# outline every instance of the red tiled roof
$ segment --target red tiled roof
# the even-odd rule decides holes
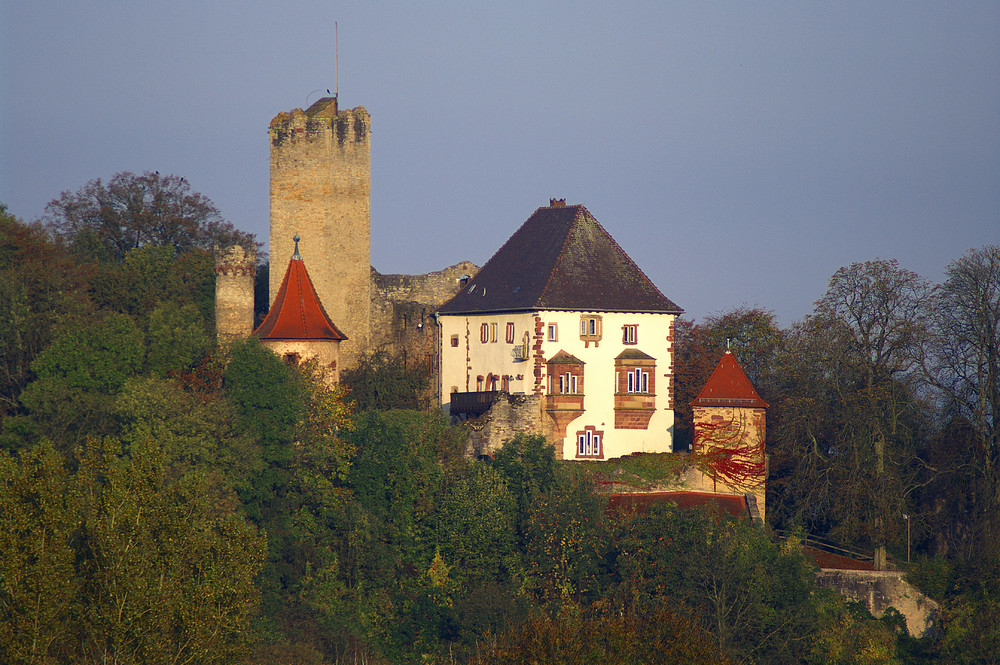
[[[540,208],[512,235],[463,290],[439,309],[441,314],[460,314],[541,309],[550,310],[681,313],[682,309],[665,297],[608,233],[582,205],[553,205]]]
[[[297,252],[290,261],[276,298],[267,316],[254,334],[261,339],[330,340],[346,340],[346,336],[336,328],[322,306],[304,264]]]
[[[696,399],[690,403],[695,406],[729,406],[767,408],[768,406],[758,395],[731,352],[727,350],[704,387]]]
[[[674,491],[670,492],[634,493],[617,493],[608,495],[608,512],[620,511],[647,512],[653,503],[671,502],[676,504],[679,508],[685,509],[716,504],[725,512],[734,516],[749,516],[746,499],[741,495],[688,491]]]

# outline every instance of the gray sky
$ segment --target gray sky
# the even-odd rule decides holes
[[[278,112],[306,106],[334,84],[334,20],[339,21],[341,109],[363,104],[372,114],[372,261],[381,272],[426,272],[467,259],[482,264],[527,217],[552,196],[584,204],[663,291],[696,319],[742,305],[772,308],[784,325],[809,313],[837,267],[878,257],[892,259],[934,281],[967,249],[1000,243],[1000,2],[544,2],[316,2],[76,0],[0,0],[0,200],[25,221],[40,216],[48,200],[124,170],[182,174],[235,225],[268,240],[268,122]]]

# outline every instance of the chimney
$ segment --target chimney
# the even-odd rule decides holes
[[[566,198],[558,199],[554,198],[550,198],[550,203],[549,207],[555,208],[566,207]]]

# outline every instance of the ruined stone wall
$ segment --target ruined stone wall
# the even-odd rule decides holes
[[[253,331],[254,282],[256,273],[256,255],[251,252],[246,252],[243,247],[237,245],[226,248],[215,248],[215,273],[216,277],[215,310],[217,342],[221,344],[237,339],[248,337]]]
[[[299,109],[278,114],[270,123],[270,255],[273,266],[283,266],[293,252],[295,234],[301,236],[300,253],[309,265],[310,276],[322,303],[334,323],[348,338],[341,346],[341,364],[346,367],[353,366],[362,351],[368,348],[370,331],[370,116],[363,107],[338,111],[336,98],[323,98],[306,111]],[[283,274],[283,270],[271,270],[270,287],[272,296],[277,293]]]
[[[433,315],[434,311],[452,297],[468,279],[478,273],[478,267],[467,260],[441,270],[420,275],[389,274],[384,275],[371,268],[371,334],[369,345],[369,352],[381,351],[403,360],[407,367],[417,367],[426,371],[429,377],[427,394],[422,396],[427,403],[437,403],[439,340],[439,330]]]
[[[506,443],[520,433],[531,434],[538,434],[542,431],[541,398],[536,395],[512,395],[502,392],[490,409],[483,415],[462,424],[470,430],[470,435],[465,452],[469,456],[492,455]]]
[[[923,594],[904,579],[905,574],[900,571],[873,571],[822,569],[817,574],[817,583],[820,588],[830,589],[837,592],[851,600],[863,602],[874,616],[881,617],[889,607],[894,607],[904,616],[909,634],[915,637],[921,637],[932,628],[938,613],[938,604]]]

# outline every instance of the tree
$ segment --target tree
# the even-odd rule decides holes
[[[138,175],[128,172],[119,172],[106,183],[100,179],[92,180],[76,192],[66,191],[48,204],[43,220],[49,230],[62,239],[78,254],[109,262],[121,262],[130,251],[150,245],[170,247],[177,255],[192,249],[212,250],[214,246],[244,245],[245,249],[255,251],[257,247],[252,235],[237,230],[223,219],[211,201],[199,193],[191,191],[189,183],[182,177],[149,172]]]
[[[97,436],[114,434],[115,425],[112,415],[114,396],[118,394],[129,378],[139,373],[146,359],[143,336],[129,316],[109,313],[94,320],[80,319],[70,322],[32,362],[31,369],[36,377],[21,393],[20,400],[27,412],[27,416],[8,420],[5,429],[18,430],[28,442],[44,436],[67,449],[83,441],[88,435]]]
[[[212,505],[197,473],[176,481],[167,476],[159,448],[152,442],[132,446],[130,457],[121,457],[119,441],[107,439],[89,441],[89,451],[79,458],[74,472],[66,458],[44,444],[22,455],[21,460],[0,454],[0,658],[9,663],[59,663],[94,662],[140,663],[228,663],[238,659],[248,651],[247,632],[259,598],[253,582],[263,559],[265,539],[236,512],[220,512]]]
[[[17,458],[0,452],[0,660],[7,663],[52,663],[59,652],[68,648],[76,636],[71,618],[79,611],[82,582],[75,567],[76,552],[73,546],[82,524],[80,487],[73,482],[64,458],[51,447],[43,445]]]
[[[421,407],[420,396],[428,384],[429,378],[426,372],[421,368],[407,367],[401,358],[394,358],[380,351],[364,356],[356,366],[341,373],[340,382],[348,388],[360,411],[402,409],[416,409]]]
[[[690,611],[694,621],[711,635],[717,648],[735,662],[798,662],[805,651],[801,639],[815,627],[811,599],[815,586],[813,568],[796,548],[779,549],[764,532],[744,518],[733,518],[716,510],[680,509],[668,503],[653,505],[648,514],[635,516],[619,525],[615,539],[617,585],[612,592],[618,603],[628,603],[640,610],[670,603]]]
[[[1000,247],[990,246],[968,252],[946,268],[947,280],[935,289],[933,301],[933,337],[928,355],[925,360],[928,376],[945,395],[953,409],[973,423],[988,449],[1000,448],[1000,307]]]
[[[768,491],[794,490],[795,498],[777,503],[789,506],[812,527],[832,530],[835,536],[875,547],[876,565],[885,566],[885,546],[905,506],[905,498],[915,488],[924,411],[916,381],[918,352],[927,332],[924,323],[929,288],[925,281],[893,261],[876,260],[841,268],[832,276],[828,292],[817,302],[815,312],[793,330],[775,376],[781,398],[772,401],[770,449],[777,455],[774,470],[782,481]]]
[[[246,634],[260,598],[253,582],[263,563],[266,539],[238,513],[220,513],[210,502],[198,475],[190,475],[174,482],[165,475],[162,454],[154,442],[132,447],[131,458],[120,458],[118,441],[91,442],[92,452],[84,457],[78,479],[84,497],[86,528],[80,547],[86,604],[79,655],[94,662],[203,663],[228,663],[248,652]]]
[[[477,665],[520,663],[544,663],[548,665],[575,665],[579,663],[607,663],[611,665],[627,665],[635,663],[674,665],[721,665],[732,662],[713,645],[709,636],[682,613],[670,609],[667,603],[661,602],[644,609],[598,605],[586,606],[565,604],[554,614],[537,612],[522,624],[497,637],[495,643],[482,649],[471,662]]]
[[[85,271],[78,267],[61,247],[51,241],[41,226],[25,224],[6,212],[6,208],[0,203],[0,414],[11,414],[18,410],[17,397],[30,379],[29,367],[39,352],[51,341],[56,324],[62,319],[83,315],[91,306],[86,291],[87,281]]]

